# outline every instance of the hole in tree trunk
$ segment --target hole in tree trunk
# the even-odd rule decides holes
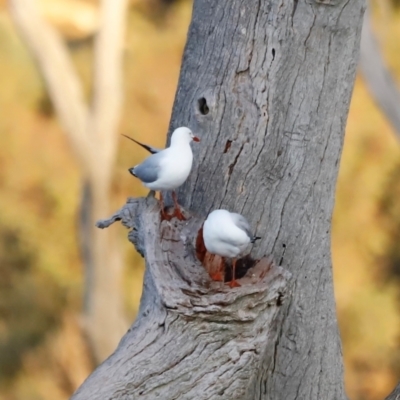
[[[249,255],[246,256],[237,260],[236,266],[236,270],[235,275],[236,279],[240,279],[240,278],[244,277],[249,269],[255,266],[255,264],[260,260],[254,259]],[[231,264],[229,264],[229,265],[225,270],[225,281],[228,282],[232,280],[232,271]]]
[[[198,100],[198,106],[199,110],[202,115],[207,115],[209,112],[209,107],[208,107],[206,99],[203,97]]]

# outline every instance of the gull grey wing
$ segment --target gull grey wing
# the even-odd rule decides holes
[[[126,135],[123,134],[121,135],[131,140],[142,147],[148,151],[153,154],[155,154],[161,151],[163,149],[159,149],[142,143]]]
[[[254,236],[251,231],[251,228],[246,218],[244,217],[240,214],[235,213],[231,213],[232,218],[236,226],[237,226],[241,229],[246,232],[250,239],[253,240]]]
[[[150,183],[154,182],[159,178],[160,166],[160,162],[163,156],[160,152],[152,155],[145,160],[140,164],[136,166],[132,169],[132,173],[137,177],[144,183]]]

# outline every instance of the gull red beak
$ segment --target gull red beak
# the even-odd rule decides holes
[[[200,142],[200,141],[199,137],[195,136],[193,138],[194,143],[195,142]]]

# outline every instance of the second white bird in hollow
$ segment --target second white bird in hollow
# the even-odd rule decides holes
[[[134,139],[130,138],[150,151],[155,152],[141,163],[129,169],[130,173],[142,181],[143,185],[154,191],[172,190],[172,195],[175,207],[175,211],[176,215],[179,219],[183,219],[183,216],[178,205],[175,190],[185,182],[189,175],[192,167],[193,155],[190,144],[192,141],[199,142],[200,140],[188,127],[181,127],[174,130],[171,137],[171,142],[169,147],[159,151],[137,142]],[[163,200],[160,192],[161,207],[163,213]]]
[[[237,258],[245,252],[251,242],[252,243],[261,238],[252,234],[250,226],[246,218],[240,214],[230,212],[223,209],[219,209],[211,212],[205,221],[203,227],[203,237],[205,248],[209,253],[232,259],[232,280],[230,284],[231,287],[240,286],[235,279],[235,271]]]

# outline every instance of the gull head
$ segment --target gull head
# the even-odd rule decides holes
[[[180,127],[176,129],[175,129],[171,137],[171,145],[182,144],[189,144],[191,141],[200,142],[200,139],[196,136],[193,133],[189,128],[185,127]]]

